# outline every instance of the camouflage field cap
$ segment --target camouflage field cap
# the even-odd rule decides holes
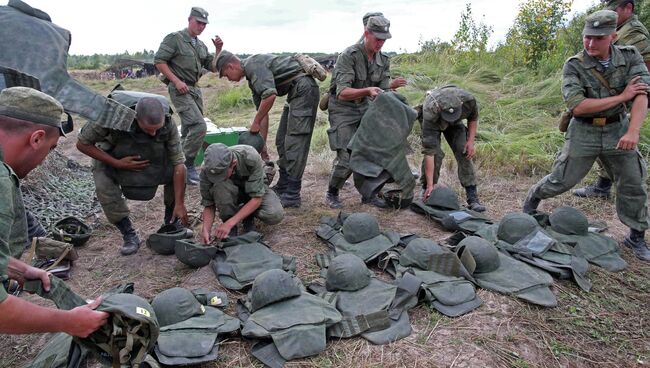
[[[216,181],[224,180],[227,174],[227,170],[231,164],[234,158],[234,155],[230,149],[224,143],[214,143],[207,148],[205,152],[204,171],[205,169],[209,179]]]
[[[497,238],[510,244],[514,244],[521,239],[536,230],[539,226],[536,220],[530,215],[520,212],[513,213],[510,213],[504,216],[500,222],[497,231]]]
[[[249,131],[244,131],[239,134],[238,144],[243,145],[248,145],[254,147],[257,152],[260,154],[264,146],[264,140],[259,133],[254,134]]]
[[[365,263],[362,259],[355,255],[349,254],[342,254],[334,258],[329,265],[326,276],[326,289],[329,291],[357,291],[367,286],[370,282],[371,274]]]
[[[602,2],[605,6],[605,9],[611,10],[615,10],[618,6],[623,6],[629,3],[635,4],[635,0],[601,0],[601,4]]]
[[[392,36],[389,31],[390,25],[390,21],[383,16],[379,15],[377,16],[372,16],[368,18],[366,27],[368,31],[372,32],[378,39],[386,40],[391,38]]]
[[[583,30],[583,36],[606,36],[615,32],[617,25],[618,15],[615,11],[609,10],[599,10],[586,17],[585,24]]]
[[[222,50],[218,56],[217,55],[216,65],[216,69],[219,74],[219,77],[222,78],[223,76],[223,69],[225,65],[229,62],[234,55],[230,52],[226,50]]]
[[[65,132],[62,126],[62,115],[64,112],[62,105],[54,98],[44,93],[28,87],[12,87],[0,91],[0,115],[33,123],[51,126],[58,128],[61,136],[65,136]]]
[[[251,293],[251,312],[254,312],[268,305],[301,295],[301,290],[297,280],[293,278],[290,274],[282,270],[276,269],[272,269],[264,272],[257,276],[252,284]]]
[[[368,20],[370,17],[379,16],[383,16],[383,13],[381,12],[368,12],[363,16],[362,20],[364,27],[367,26],[368,22]]]
[[[191,7],[190,17],[195,17],[197,21],[207,24],[209,23],[208,20],[208,15],[209,15],[207,11],[200,7]]]
[[[418,238],[409,242],[400,256],[399,261],[400,265],[407,267],[414,266],[423,270],[427,270],[430,268],[429,263],[430,258],[435,255],[441,255],[445,253],[445,250],[437,243],[431,240],[423,238]]]
[[[456,210],[460,209],[460,205],[457,194],[451,188],[440,185],[435,187],[428,198],[424,202],[427,206],[437,207],[452,210]]]
[[[446,122],[453,123],[459,120],[461,116],[462,110],[462,101],[460,97],[455,94],[453,89],[445,88],[447,89],[441,89],[435,98],[438,105],[440,109],[441,118]]]
[[[346,241],[350,243],[359,243],[373,238],[380,235],[380,231],[378,221],[373,215],[366,213],[352,213],[344,221],[341,230]]]
[[[587,235],[589,226],[588,220],[584,213],[574,208],[566,206],[563,206],[555,209],[549,217],[551,228],[556,232],[567,235]]]

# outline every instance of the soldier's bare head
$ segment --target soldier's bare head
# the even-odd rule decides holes
[[[140,99],[136,105],[136,119],[140,128],[146,133],[152,136],[156,135],[156,131],[164,126],[165,120],[165,113],[166,113],[162,104],[158,99],[151,97],[145,97]]]

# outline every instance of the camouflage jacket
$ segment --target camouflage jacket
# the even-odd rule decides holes
[[[249,86],[253,94],[254,103],[258,108],[261,100],[272,95],[285,96],[289,91],[292,83],[286,83],[289,79],[303,72],[302,68],[296,60],[291,56],[276,56],[268,54],[256,54],[242,61],[242,67]]]
[[[19,186],[19,179],[10,166],[4,162],[2,151],[2,147],[0,145],[0,282],[7,280],[7,268],[10,257],[20,258],[25,244],[27,241],[27,223],[22,196]],[[0,286],[0,303],[4,301],[8,296],[4,287]]]
[[[252,198],[257,197],[263,197],[267,190],[267,186],[264,181],[266,177],[264,170],[264,163],[260,156],[252,146],[244,145],[237,145],[230,147],[236,160],[237,164],[230,178],[224,178],[218,182],[213,182],[207,174],[207,170],[202,170],[200,176],[200,182],[201,204],[205,207],[210,207],[215,205],[215,200],[211,193],[223,186],[228,182],[231,182]]]
[[[646,27],[641,23],[636,15],[633,15],[625,22],[617,27],[617,39],[614,44],[621,46],[634,46],[642,56],[644,61],[650,61],[650,35]]]
[[[214,56],[210,54],[207,47],[202,41],[197,38],[196,46],[192,46],[191,41],[191,37],[187,29],[167,34],[160,45],[154,57],[154,64],[167,64],[175,75],[187,83],[193,84],[197,83],[201,75],[202,69],[212,70],[212,62]]]
[[[330,91],[335,91],[337,97],[342,90],[349,87],[359,89],[373,86],[388,90],[390,85],[390,61],[388,56],[381,52],[376,53],[374,60],[369,61],[365,49],[364,43],[362,42],[351,46],[344,50],[338,57],[333,73]]]
[[[433,136],[448,128],[447,127],[451,124],[441,119],[440,114],[440,109],[437,104],[435,99],[436,95],[447,93],[452,93],[457,95],[462,101],[462,112],[458,122],[450,125],[459,123],[466,119],[468,122],[478,120],[479,112],[479,106],[474,96],[468,92],[460,88],[453,86],[447,86],[436,90],[427,92],[423,106],[423,119],[421,128],[422,154],[432,156],[437,148],[435,142],[440,142]]]
[[[610,97],[622,93],[630,80],[637,76],[641,76],[641,82],[650,84],[650,75],[639,52],[633,46],[611,46],[611,59],[609,67],[605,70],[598,60],[590,56],[583,50],[582,55],[578,54],[568,59],[564,64],[562,80],[562,91],[564,100],[568,109],[572,110],[587,98],[594,99],[600,99]],[[584,116],[587,118],[596,117],[613,116],[624,113],[624,107],[620,104],[607,110]],[[590,69],[592,68],[601,73],[608,82],[612,90],[605,87],[598,79]]]

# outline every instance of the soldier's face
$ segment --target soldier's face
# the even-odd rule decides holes
[[[583,42],[584,48],[590,56],[599,59],[604,60],[608,58],[610,53],[610,46],[616,34],[616,33],[605,36],[589,36],[587,35],[583,36]]]
[[[23,178],[31,171],[43,162],[49,153],[51,151],[56,148],[59,138],[58,131],[55,135],[51,131],[49,135],[45,130],[38,130],[33,132],[29,138],[30,145],[32,150],[30,154],[26,156],[19,167],[14,169],[19,178]]]
[[[223,68],[223,72],[222,73],[229,81],[236,82],[240,81],[244,76],[244,72],[239,63],[229,63]]]
[[[163,127],[164,125],[164,120],[158,123],[154,122],[150,122],[143,119],[140,119],[136,121],[138,121],[138,125],[142,131],[151,136],[155,136],[157,131]]]
[[[200,35],[206,27],[206,23],[201,22],[196,19],[195,17],[191,17],[189,18],[188,29],[189,33],[190,33],[192,37]]]
[[[366,30],[365,33],[365,45],[367,49],[368,50],[376,53],[380,51],[383,46],[386,40],[377,38],[372,32]]]

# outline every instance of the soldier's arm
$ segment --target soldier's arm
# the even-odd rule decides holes
[[[229,219],[217,228],[215,232],[215,236],[219,239],[223,239],[227,237],[231,229],[238,224],[238,223],[254,213],[262,204],[262,197],[252,197],[249,201],[244,204],[237,213],[236,213]]]
[[[380,88],[384,90],[396,90],[396,89],[407,85],[407,81],[404,77],[399,77],[391,80],[390,65],[390,58],[386,57],[386,72],[380,84]]]
[[[266,142],[266,135],[268,131],[268,114],[274,103],[277,95],[277,91],[274,77],[270,69],[256,60],[250,60],[244,64],[244,69],[245,75],[254,96],[260,101],[255,115],[250,128],[251,133],[256,133],[261,131]]]
[[[250,133],[257,133],[261,131],[259,130],[264,130],[268,131],[268,114],[274,103],[277,95],[273,94],[267,97],[262,99],[259,106],[250,128]]]
[[[204,170],[200,174],[200,179],[199,186],[201,198],[201,205],[204,206],[203,214],[202,231],[202,239],[205,244],[210,244],[210,233],[215,217],[215,204],[211,193],[211,189],[212,185],[208,179]]]
[[[159,71],[161,73],[172,83],[180,93],[184,94],[189,92],[189,89],[186,84],[177,77],[168,66],[168,62],[176,55],[176,36],[173,32],[172,34],[167,35],[161,43],[159,48],[154,57],[154,64]]]
[[[354,59],[349,53],[344,52],[339,55],[335,66],[336,72],[336,78],[337,98],[342,101],[351,101],[366,97],[374,97],[383,91],[383,89],[379,87],[353,88],[352,84],[355,79],[356,75],[354,68]]]

